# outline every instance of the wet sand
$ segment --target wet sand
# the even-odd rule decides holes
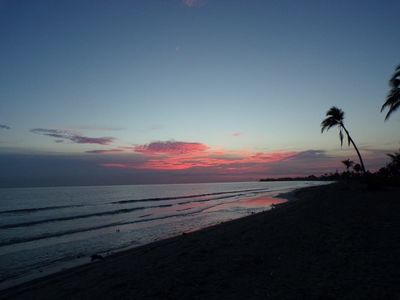
[[[400,189],[390,189],[371,191],[360,185],[333,184],[333,185],[303,189],[295,193],[297,200],[279,204],[272,210],[181,236],[157,242],[107,257],[103,260],[68,270],[0,292],[0,299],[241,299],[400,299]]]

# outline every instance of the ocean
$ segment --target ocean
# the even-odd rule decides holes
[[[105,256],[118,251],[189,232],[248,215],[270,209],[272,205],[283,201],[274,197],[282,193],[286,193],[298,188],[324,184],[328,182],[306,182],[250,182],[150,185],[105,186],[75,187],[23,188],[0,189],[0,290],[7,287],[73,266],[90,262],[92,254],[99,254]]]

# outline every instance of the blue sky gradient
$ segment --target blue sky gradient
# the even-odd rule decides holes
[[[346,112],[346,122],[355,139],[366,154],[371,169],[385,163],[385,152],[399,148],[399,128],[400,114],[394,114],[386,124],[379,110],[388,91],[388,79],[399,61],[400,40],[398,30],[399,1],[230,1],[216,0],[90,1],[44,1],[0,0],[0,123],[11,129],[0,128],[0,152],[3,158],[7,155],[18,161],[17,154],[47,156],[79,156],[79,161],[92,161],[96,168],[109,172],[106,167],[100,167],[103,160],[120,162],[143,154],[129,148],[158,141],[180,141],[208,145],[207,155],[218,153],[247,156],[257,153],[299,153],[311,150],[320,150],[330,157],[337,157],[339,169],[341,157],[356,158],[346,147],[341,151],[336,130],[321,136],[319,125],[327,109],[335,104]],[[36,133],[32,129],[59,130],[75,136],[96,138],[111,137],[114,141],[108,145],[77,143],[70,139],[59,139]],[[267,168],[234,179],[254,179],[260,175],[301,174],[300,168],[293,172],[289,161],[285,160],[285,168],[274,174]],[[164,182],[160,174],[169,171],[129,165],[131,173],[150,172],[148,182]],[[203,173],[187,168],[189,181],[207,180],[208,169],[202,166]],[[124,153],[89,155],[85,151],[124,148]],[[322,164],[317,160],[320,167],[316,172],[332,171],[333,164]],[[0,178],[7,178],[7,172],[2,170]],[[162,160],[167,152],[157,152]]]

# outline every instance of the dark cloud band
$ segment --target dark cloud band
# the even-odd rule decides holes
[[[41,135],[46,136],[47,136],[58,139],[55,142],[59,143],[63,140],[68,140],[75,143],[80,144],[91,144],[106,145],[110,145],[114,140],[114,138],[110,137],[102,137],[96,138],[83,136],[81,135],[75,134],[71,132],[63,130],[51,129],[35,128],[30,130],[30,132]]]

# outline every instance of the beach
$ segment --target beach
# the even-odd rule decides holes
[[[270,209],[271,205],[281,203],[277,195],[286,194],[296,189],[328,183],[303,181],[301,182],[242,182],[154,185],[65,187],[0,189],[0,291],[7,288],[53,273],[90,262],[92,254],[107,256],[125,250],[194,231]]]
[[[85,265],[35,280],[1,292],[0,299],[223,299],[400,299],[400,212],[399,189],[368,190],[365,186],[357,184],[336,183],[331,185],[301,189],[290,196],[291,201],[277,205],[271,210],[157,242],[112,255]]]

